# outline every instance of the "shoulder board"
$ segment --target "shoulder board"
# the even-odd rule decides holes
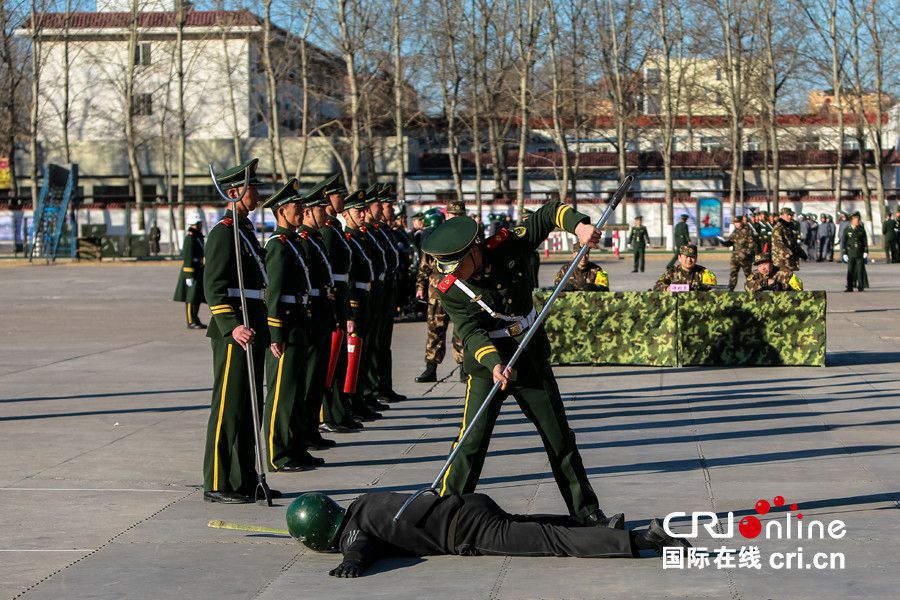
[[[454,275],[450,274],[443,278],[436,287],[443,293],[446,293],[454,283],[457,279]]]
[[[350,240],[352,236],[350,236],[352,235],[348,232],[345,233],[345,238],[348,240]]]
[[[308,239],[309,235],[310,234],[306,231],[301,231],[300,233],[300,237],[305,240]]]
[[[279,241],[283,244],[285,244],[287,240],[286,236],[284,234],[280,234],[278,237]]]
[[[377,223],[373,223],[373,225],[376,230],[380,229],[380,225]]]
[[[360,226],[359,229],[362,233],[366,233],[367,231],[367,227],[365,226]]]
[[[329,227],[332,226],[332,221],[330,219],[326,219],[325,224],[325,225]]]
[[[489,250],[493,250],[496,248],[509,238],[510,234],[509,230],[504,228],[497,233],[486,241],[486,248]]]
[[[227,227],[231,227],[233,224],[233,219],[231,218],[224,218],[218,222],[220,223],[218,224],[222,224]]]

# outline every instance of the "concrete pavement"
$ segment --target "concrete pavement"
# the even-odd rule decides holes
[[[827,368],[568,368],[556,370],[569,416],[595,489],[607,512],[624,510],[632,527],[675,510],[735,512],[737,519],[752,513],[756,501],[781,495],[809,520],[844,520],[848,534],[841,540],[756,540],[765,557],[803,547],[807,563],[816,551],[845,554],[843,570],[716,569],[663,570],[660,559],[606,561],[546,558],[436,557],[382,561],[367,578],[343,582],[326,576],[338,557],[309,552],[288,538],[206,528],[212,517],[283,528],[285,507],[298,492],[321,489],[345,504],[360,493],[376,490],[408,491],[430,482],[446,455],[459,423],[464,388],[445,361],[439,372],[446,379],[434,386],[411,383],[422,366],[423,324],[398,324],[394,344],[395,382],[410,397],[360,433],[337,436],[339,447],[320,453],[329,465],[314,472],[270,475],[270,483],[288,496],[274,508],[211,505],[200,500],[202,447],[210,394],[210,352],[204,333],[184,329],[180,306],[170,301],[178,267],[172,263],[0,268],[3,344],[0,355],[0,596],[34,598],[543,598],[720,597],[739,598],[894,598],[900,582],[894,552],[900,504],[900,370],[900,265],[870,264],[871,291],[843,294],[843,265],[804,264],[801,274],[807,288],[829,290]],[[564,511],[537,434],[513,403],[507,403],[498,422],[480,487],[511,512],[544,513]],[[630,274],[630,260],[606,262],[613,290],[648,289],[667,258],[649,257],[647,274]],[[701,261],[727,280],[727,264],[719,257],[706,261]],[[716,548],[724,544],[703,533],[695,545]],[[551,279],[558,266],[544,266],[541,277]],[[727,547],[752,544],[737,534]]]

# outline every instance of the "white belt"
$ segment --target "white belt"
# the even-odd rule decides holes
[[[516,322],[505,328],[492,331],[488,333],[488,337],[494,339],[499,338],[514,337],[528,330],[534,323],[537,317],[536,309],[532,309],[532,311],[526,316],[518,319]]]
[[[282,295],[278,298],[280,302],[288,304],[306,304],[306,295],[297,296],[295,295]]]
[[[371,288],[371,283],[363,283],[357,282],[354,284],[355,288],[364,290],[369,291]]]
[[[311,297],[319,297],[321,294],[319,289],[310,289],[307,294]]]
[[[378,280],[380,281],[384,281],[385,279],[385,274],[383,273],[378,275]]]
[[[348,275],[346,274],[333,274],[333,281],[340,282],[348,282]]]
[[[264,291],[262,290],[246,289],[248,290],[244,290],[244,297],[249,299],[264,300]],[[240,297],[240,290],[237,288],[228,288],[228,296],[238,298]]]

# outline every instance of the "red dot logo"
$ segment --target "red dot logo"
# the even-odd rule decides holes
[[[752,539],[757,537],[760,533],[762,529],[761,523],[757,517],[753,516],[746,516],[739,521],[739,531],[745,538]]]
[[[768,501],[764,499],[761,499],[756,502],[755,509],[758,514],[763,515],[767,514],[770,510],[770,505]]]
[[[784,505],[785,503],[785,499],[781,495],[777,496],[773,499],[774,504],[776,507],[780,507]]]

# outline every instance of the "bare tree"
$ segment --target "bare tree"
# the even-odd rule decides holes
[[[403,77],[402,47],[403,37],[401,27],[404,5],[398,0],[393,0],[392,7],[392,37],[393,77],[393,118],[395,127],[394,134],[395,159],[396,165],[396,191],[401,202],[405,200],[405,160],[406,156],[404,138],[404,91],[405,83]]]
[[[136,130],[135,115],[142,109],[142,99],[139,99],[135,92],[140,9],[139,0],[131,0],[128,36],[126,64],[124,79],[123,109],[126,150],[129,169],[129,181],[135,201],[135,209],[138,213],[138,230],[145,230],[144,201],[142,179],[142,175],[137,155],[138,137]]]
[[[281,124],[279,102],[279,88],[272,56],[273,37],[272,33],[273,27],[271,18],[272,0],[263,0],[264,9],[262,55],[267,87],[267,103],[269,123],[268,134],[273,156],[273,175],[276,180],[283,180],[286,176],[287,170],[281,136]]]
[[[46,5],[44,0],[38,4],[37,0],[31,0],[31,80],[30,136],[29,141],[30,145],[31,167],[31,195],[32,203],[36,203],[38,198],[38,180],[41,175],[38,135],[40,102],[40,83],[43,60],[42,44],[41,40],[43,15],[46,11]]]
[[[871,58],[871,65],[874,100],[874,119],[864,119],[863,123],[868,126],[868,136],[872,143],[875,170],[877,174],[876,187],[876,192],[882,211],[882,216],[886,215],[887,205],[883,176],[884,138],[885,88],[884,84],[885,62],[885,48],[891,46],[886,46],[881,31],[880,17],[882,10],[878,0],[869,0],[864,16],[864,21],[871,47],[868,54]],[[894,32],[898,31],[895,26]]]
[[[0,116],[0,154],[8,158],[11,180],[11,195],[19,196],[19,191],[16,173],[16,159],[18,140],[30,133],[24,128],[29,119],[25,113],[28,100],[25,96],[26,68],[27,56],[13,38],[16,25],[15,6],[3,0],[0,4],[0,63]]]
[[[463,9],[456,0],[439,0],[441,19],[435,25],[436,29],[434,54],[437,58],[444,118],[446,123],[448,154],[456,199],[462,200],[461,159],[458,126],[458,109],[463,76],[458,55],[457,25]]]
[[[545,4],[536,0],[514,0],[516,24],[514,30],[515,43],[517,50],[519,129],[517,161],[517,177],[516,198],[518,215],[524,212],[525,179],[525,163],[529,136],[532,94],[531,89],[531,80],[537,46],[541,33],[541,24]]]
[[[870,56],[869,52],[863,53],[861,46],[861,30],[864,26],[865,17],[860,11],[857,0],[850,0],[849,5],[851,17],[850,54],[852,78],[851,93],[853,99],[851,103],[854,109],[854,130],[856,142],[859,173],[865,210],[865,220],[870,236],[875,232],[873,217],[871,190],[869,183],[869,170],[867,164],[867,117],[865,108],[867,91],[864,81],[862,62]],[[880,169],[877,177],[881,179]]]

